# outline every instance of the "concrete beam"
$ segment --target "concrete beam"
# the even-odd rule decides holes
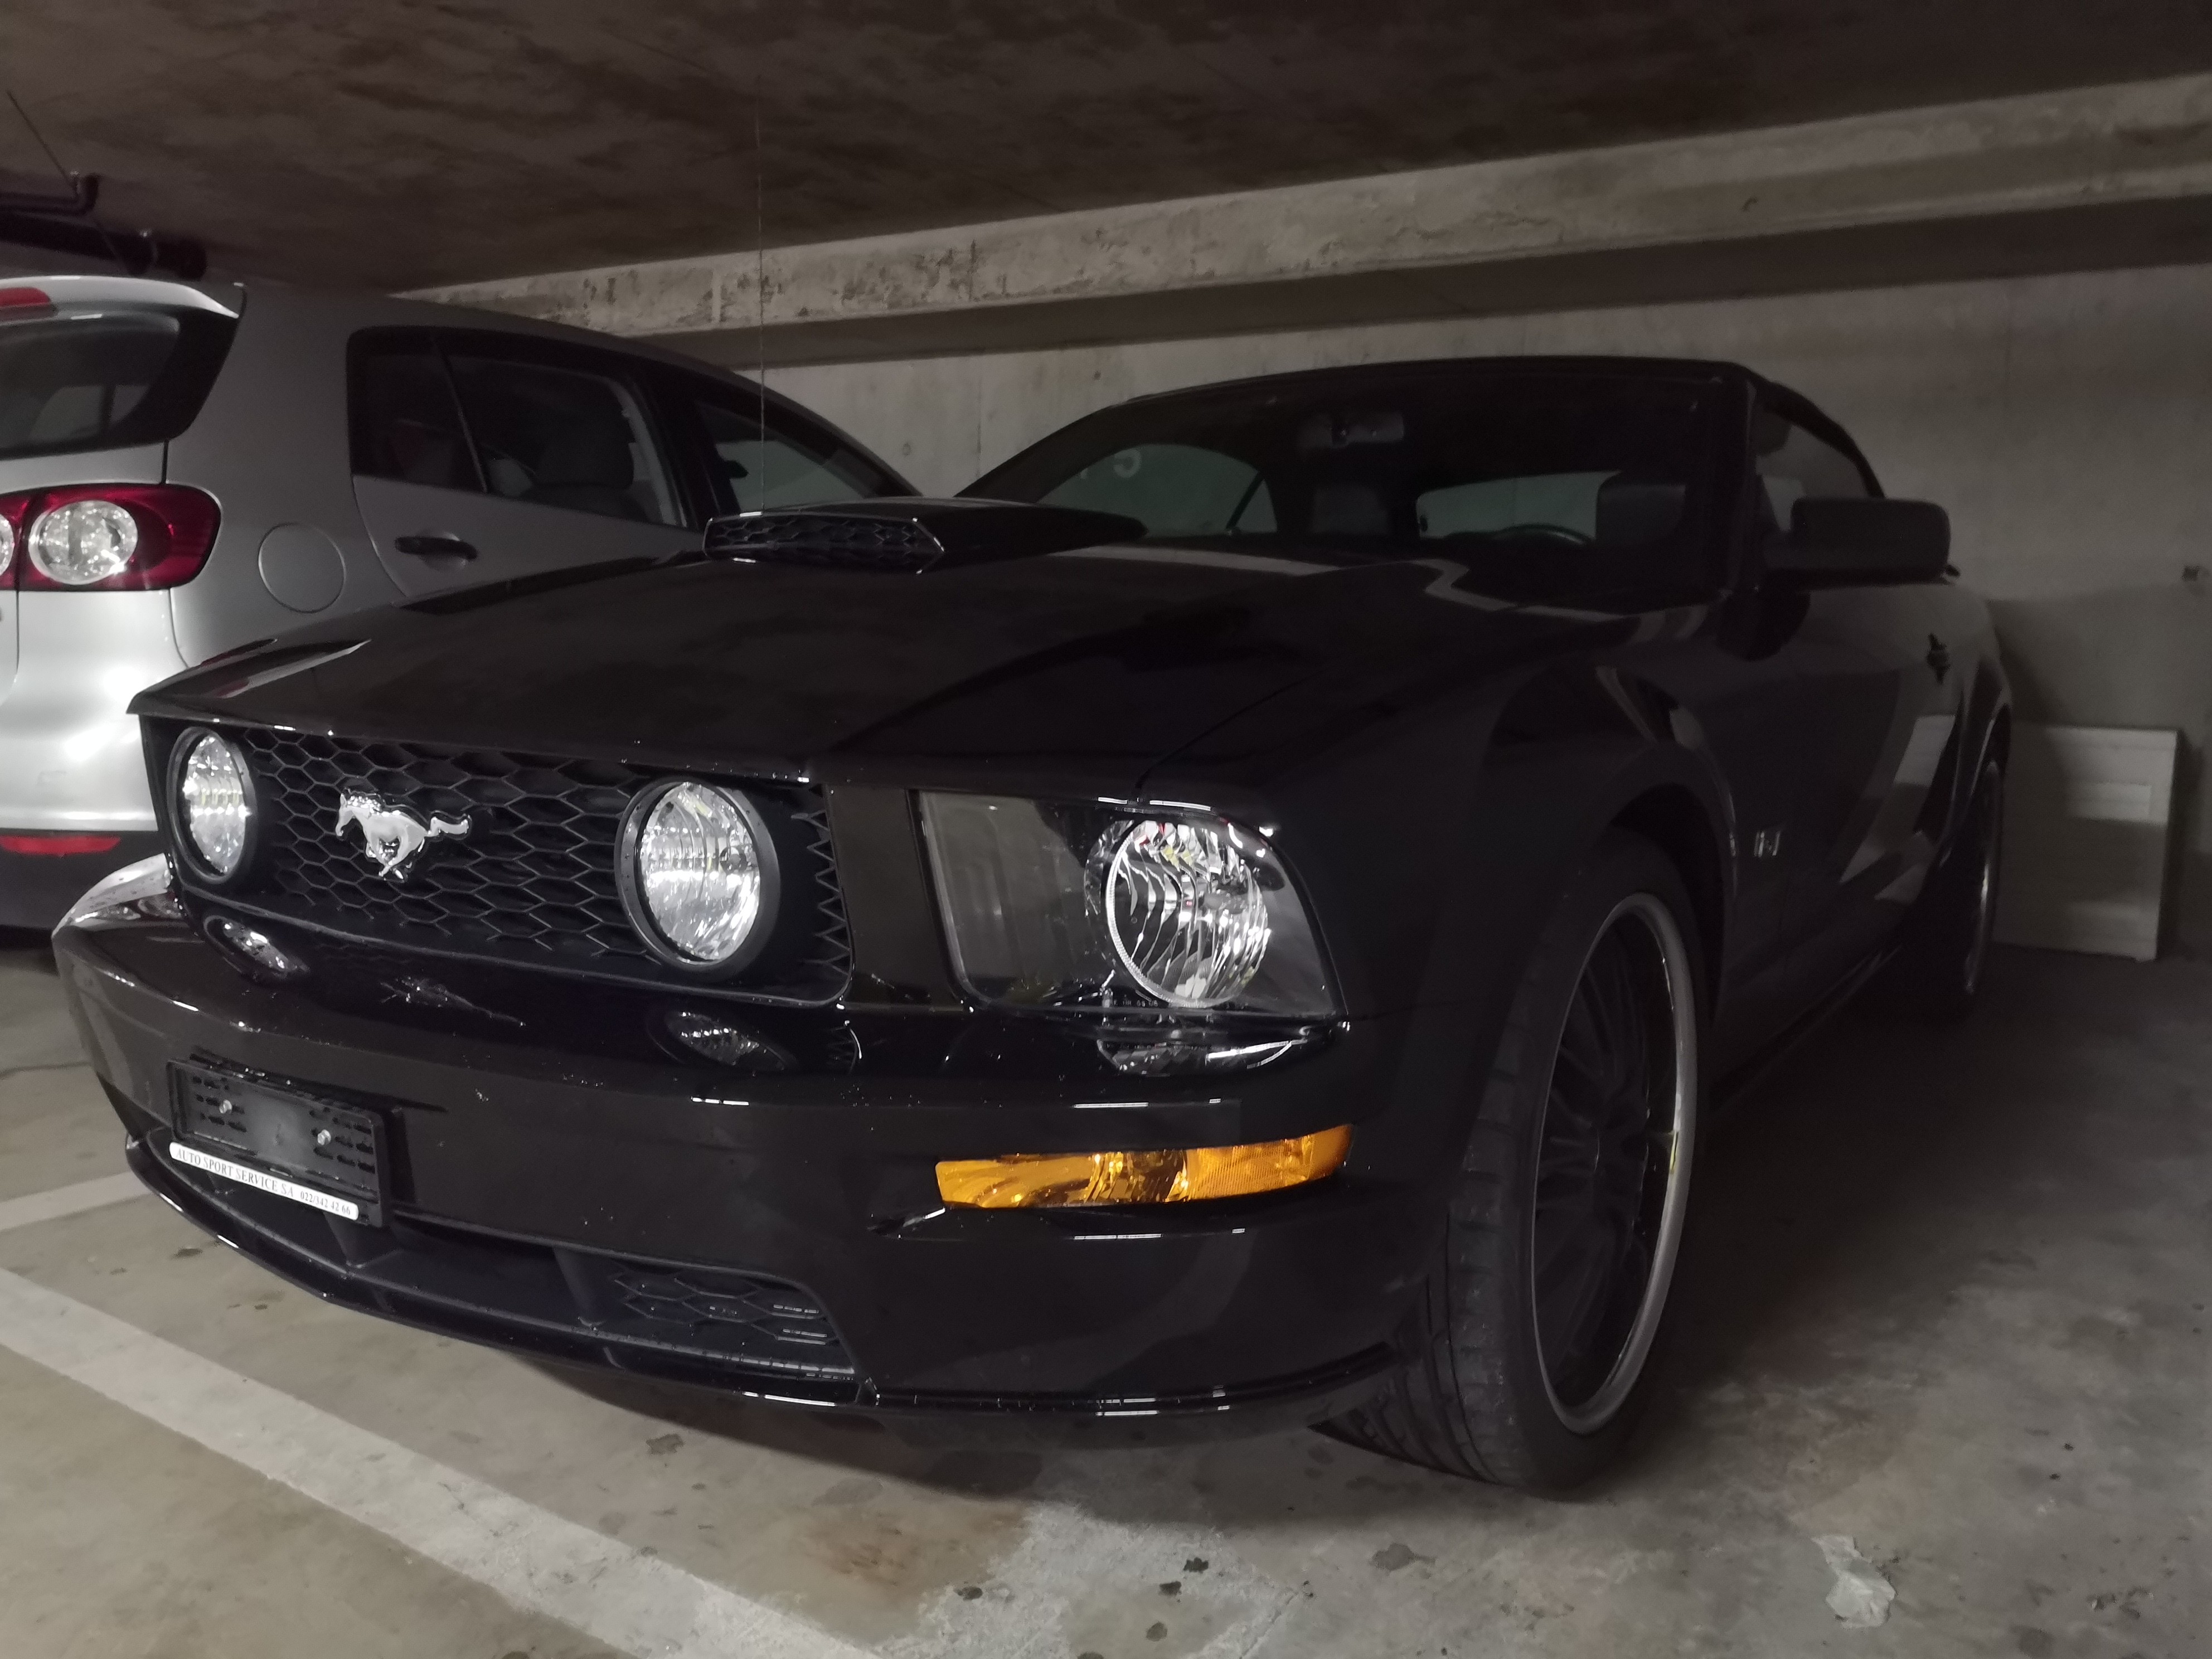
[[[1765,129],[855,240],[536,276],[428,290],[424,296],[545,317],[681,346],[726,362],[784,363],[1191,336],[1297,326],[2197,260],[2212,256],[2212,76],[2196,76]]]

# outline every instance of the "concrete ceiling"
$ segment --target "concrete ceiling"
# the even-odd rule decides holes
[[[886,1],[403,0],[344,7],[273,0],[14,0],[0,12],[0,74],[67,167],[106,175],[106,217],[202,236],[222,270],[391,289],[753,246],[757,202],[772,246],[2168,75],[2212,66],[2212,6],[2191,0],[961,0],[930,8]],[[0,106],[0,187],[34,187],[52,172],[14,112]]]

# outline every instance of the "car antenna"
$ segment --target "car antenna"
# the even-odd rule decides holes
[[[128,270],[129,264],[104,226],[94,214],[100,183],[99,174],[81,174],[66,169],[11,87],[5,91],[9,102],[68,190],[67,198],[43,201],[37,198],[5,204],[17,210],[89,218],[116,264]]]
[[[7,100],[67,189],[67,195],[57,197],[0,193],[0,240],[94,258],[104,256],[133,276],[159,266],[190,280],[204,276],[208,264],[204,246],[195,239],[167,235],[149,230],[121,233],[120,239],[100,221],[95,211],[101,179],[97,173],[78,173],[67,169],[11,88],[5,90]],[[69,223],[70,219],[88,221],[84,226]]]

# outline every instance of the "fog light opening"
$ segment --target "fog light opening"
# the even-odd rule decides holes
[[[1118,1072],[1127,1075],[1161,1076],[1248,1072],[1268,1066],[1314,1044],[1319,1034],[1308,1031],[1238,1040],[1235,1035],[1207,1031],[1186,1031],[1172,1028],[1159,1036],[1117,1035],[1097,1039],[1097,1047],[1102,1057]]]
[[[711,1014],[681,1009],[669,1013],[664,1025],[670,1036],[690,1054],[724,1066],[750,1072],[777,1073],[793,1069],[793,1057],[779,1045],[740,1024]]]
[[[308,969],[263,933],[227,917],[216,916],[210,919],[206,929],[212,938],[262,970],[282,979],[295,979],[307,974]]]
[[[1207,1148],[1065,1154],[1012,1154],[991,1159],[942,1161],[935,1166],[940,1198],[954,1207],[1022,1208],[1177,1202],[1251,1195],[1315,1182],[1337,1171],[1349,1151],[1351,1128],[1340,1127],[1289,1139]]]

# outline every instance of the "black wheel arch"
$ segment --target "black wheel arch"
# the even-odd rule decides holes
[[[1964,728],[1956,753],[1960,761],[1971,757],[1971,764],[1960,766],[1952,781],[1951,810],[1947,822],[1946,855],[1959,828],[1966,822],[1972,799],[1984,769],[1993,763],[2002,773],[2009,771],[2014,717],[2009,686],[2001,665],[1992,658],[1980,665],[1966,703]]]
[[[1966,721],[1977,761],[1966,776],[1978,777],[1984,765],[1994,758],[2001,767],[2008,767],[2014,714],[2009,682],[2001,663],[1992,654],[1977,665],[1974,681],[1966,700]]]
[[[1562,896],[1605,837],[1625,830],[1653,844],[1676,870],[1691,897],[1707,1017],[1727,937],[1732,893],[1726,799],[1705,759],[1676,744],[1605,738],[1536,744],[1498,752],[1486,765],[1460,838],[1462,869],[1445,902],[1435,906],[1427,957],[1413,989],[1406,1064],[1421,1075],[1420,1095],[1452,1103],[1447,1111],[1422,1113],[1426,1121],[1372,1125],[1364,1152],[1407,1176],[1455,1164],[1474,1120],[1480,1079],[1487,1070],[1528,963]]]
[[[1510,883],[1522,899],[1507,955],[1517,969],[1572,877],[1609,830],[1628,830],[1653,843],[1674,865],[1692,897],[1710,993],[1724,954],[1734,892],[1730,805],[1724,787],[1708,759],[1680,745],[1662,741],[1601,746],[1612,751],[1583,756],[1582,766],[1542,767],[1542,778],[1529,778],[1542,802],[1513,799],[1517,791],[1502,788],[1479,792],[1478,817],[1524,812],[1540,830],[1528,862],[1493,867],[1492,879]],[[1480,843],[1490,841],[1479,823],[1472,838]],[[1571,783],[1561,772],[1580,772]]]
[[[1733,888],[1725,829],[1693,793],[1677,782],[1654,786],[1624,805],[1607,826],[1631,831],[1654,843],[1668,859],[1681,878],[1697,913],[1690,920],[1697,929],[1705,983],[1703,988],[1709,1000],[1717,989],[1719,969],[1727,941],[1727,921]]]

